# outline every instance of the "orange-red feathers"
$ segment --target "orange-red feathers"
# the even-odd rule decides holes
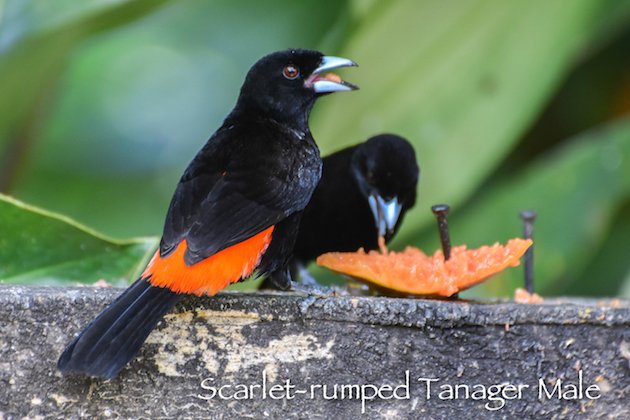
[[[180,242],[176,250],[164,258],[160,257],[158,249],[141,276],[148,279],[153,286],[165,287],[174,292],[201,295],[205,294],[213,295],[230,284],[250,275],[259,263],[262,256],[271,241],[274,225],[244,241],[223,250],[194,265],[188,266],[184,260],[184,254],[187,248],[186,240]]]

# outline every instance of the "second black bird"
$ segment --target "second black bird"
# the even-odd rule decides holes
[[[293,262],[294,270],[326,252],[352,252],[361,247],[367,250],[378,249],[378,236],[383,236],[387,243],[395,235],[406,211],[414,206],[416,198],[416,188],[420,172],[413,148],[409,142],[403,138],[392,134],[382,134],[371,138],[363,143],[343,149],[324,158],[322,178],[303,214],[294,250]]]

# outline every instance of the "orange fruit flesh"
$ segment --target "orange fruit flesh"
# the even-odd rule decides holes
[[[445,263],[441,249],[429,257],[417,248],[407,247],[402,253],[370,251],[366,253],[361,249],[355,253],[326,253],[317,258],[317,264],[337,272],[351,276],[380,288],[403,294],[422,296],[437,296],[448,297],[481,282],[508,267],[514,267],[520,265],[520,259],[533,242],[529,239],[514,238],[504,246],[497,243],[491,246],[483,246],[477,249],[468,250],[465,245],[454,247],[451,251],[451,258]]]
[[[337,83],[341,83],[342,81],[341,77],[334,73],[330,72],[328,73],[326,73],[323,78],[326,80],[331,81]]]

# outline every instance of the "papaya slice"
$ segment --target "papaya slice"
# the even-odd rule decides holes
[[[520,288],[516,288],[514,294],[514,303],[531,304],[540,304],[544,302],[544,300],[541,296],[536,293],[529,293],[526,289]]]
[[[513,238],[504,246],[498,243],[491,246],[483,246],[477,249],[469,249],[464,245],[451,248],[451,259],[445,261],[441,250],[436,251],[431,257],[414,247],[408,247],[402,252],[388,251],[382,247],[380,251],[365,252],[362,248],[355,253],[339,252],[326,253],[316,259],[317,264],[339,273],[348,275],[379,289],[405,295],[449,297],[482,281],[508,267],[514,267],[520,265],[520,259],[533,242],[529,239]]]

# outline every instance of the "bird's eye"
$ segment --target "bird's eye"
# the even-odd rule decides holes
[[[294,80],[295,79],[299,76],[300,72],[298,67],[294,65],[290,64],[291,65],[287,65],[283,70],[283,73],[284,77],[290,80]]]

